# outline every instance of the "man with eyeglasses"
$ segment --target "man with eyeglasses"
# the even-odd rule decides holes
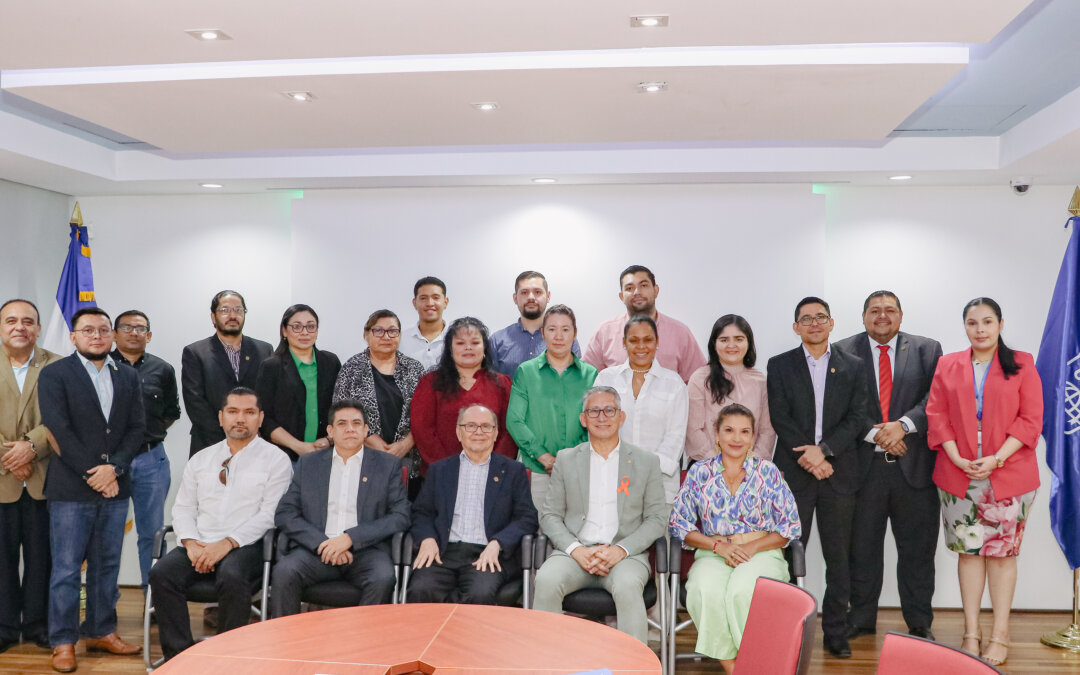
[[[499,429],[495,413],[482,405],[475,404],[462,408],[458,415],[457,436],[463,452],[432,464],[413,508],[412,538],[420,544],[414,558],[413,571],[408,587],[409,602],[449,602],[471,604],[495,604],[499,587],[521,572],[519,550],[522,537],[537,531],[537,512],[532,503],[525,466],[516,461],[492,452]]]
[[[146,314],[138,310],[129,310],[118,315],[114,321],[114,339],[116,347],[111,354],[114,361],[134,367],[139,376],[144,406],[146,429],[144,440],[131,463],[129,473],[142,587],[144,591],[147,587],[154,535],[162,527],[164,520],[164,506],[171,482],[171,468],[163,443],[168,429],[180,416],[177,383],[173,367],[161,358],[147,352],[146,348],[152,337],[149,320]]]
[[[242,335],[247,311],[244,299],[237,291],[223,289],[213,297],[210,307],[215,334],[185,347],[182,354],[181,385],[185,409],[191,421],[191,436],[190,455],[224,439],[225,435],[218,422],[217,413],[224,400],[226,393],[238,386],[254,389],[261,362],[273,352],[269,343]]]
[[[620,440],[619,429],[626,420],[618,392],[613,387],[597,386],[585,392],[580,422],[588,430],[588,441],[560,452],[553,470],[541,514],[541,527],[556,549],[536,574],[534,609],[561,613],[564,596],[584,587],[601,587],[612,595],[616,608],[618,629],[647,644],[649,626],[642,592],[652,573],[647,554],[654,541],[665,534],[669,513],[658,456]]]
[[[262,560],[262,539],[265,532],[274,527],[275,510],[292,477],[292,462],[278,448],[257,435],[264,417],[255,391],[237,386],[228,393],[218,413],[219,423],[227,438],[198,452],[187,463],[172,510],[173,525],[179,545],[159,560],[151,569],[149,579],[163,653],[167,660],[193,644],[185,592],[198,578],[213,577],[218,597],[218,634],[248,624],[251,597],[260,579]]]
[[[76,669],[74,646],[81,636],[86,638],[86,649],[125,655],[139,654],[141,649],[120,639],[116,633],[117,582],[130,492],[129,466],[145,437],[145,419],[137,372],[127,365],[117,365],[109,354],[114,337],[109,315],[98,307],[80,309],[73,317],[70,337],[76,352],[42,369],[38,384],[42,420],[55,440],[56,456],[49,466],[44,493],[48,501],[52,569],[50,579],[48,620],[53,669],[67,673]],[[86,620],[79,625],[81,568],[86,561]]]
[[[869,455],[859,439],[869,425],[862,360],[846,351],[830,348],[829,336],[834,325],[827,302],[813,296],[802,299],[795,308],[793,328],[803,344],[769,360],[767,383],[770,417],[778,438],[773,461],[780,468],[795,497],[802,526],[802,542],[807,544],[815,511],[819,522],[818,531],[826,566],[826,588],[822,604],[822,626],[825,650],[834,657],[851,658],[848,640],[847,612],[851,586],[850,564],[852,529],[857,494]]]
[[[490,340],[495,369],[513,379],[519,366],[524,362],[535,358],[545,351],[545,337],[543,331],[544,316],[550,296],[546,279],[540,272],[529,270],[521,273],[516,277],[513,301],[519,311],[520,317],[517,321],[492,334]],[[574,356],[580,358],[581,354],[576,337],[572,342],[571,350]]]

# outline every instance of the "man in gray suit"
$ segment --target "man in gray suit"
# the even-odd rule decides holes
[[[296,547],[274,566],[270,613],[275,617],[299,613],[303,588],[322,581],[345,580],[361,590],[361,605],[390,603],[395,578],[390,551],[390,540],[393,534],[409,527],[409,506],[399,459],[391,454],[362,447],[368,431],[360,401],[345,399],[332,405],[329,410],[327,434],[333,446],[301,457],[296,464],[289,489],[278,504],[274,522]]]
[[[927,420],[925,409],[930,386],[942,348],[937,341],[899,331],[903,315],[898,297],[889,290],[872,292],[864,303],[863,319],[866,330],[834,344],[836,348],[860,358],[871,405],[866,406],[873,424],[862,439],[874,452],[865,454],[871,459],[862,465],[852,533],[851,586],[848,639],[876,632],[877,607],[883,581],[883,550],[887,521],[891,521],[898,555],[897,580],[903,616],[912,635],[934,640],[931,630],[935,575],[934,562],[940,517],[937,491],[931,479],[936,456],[926,444]]]
[[[619,429],[627,417],[620,407],[620,398],[614,388],[599,386],[586,391],[580,420],[589,432],[589,441],[561,452],[552,474],[541,516],[541,527],[556,550],[537,572],[534,607],[540,611],[561,612],[564,596],[585,587],[600,586],[612,594],[616,607],[618,629],[645,643],[649,632],[642,592],[651,574],[647,551],[655,540],[664,535],[669,515],[657,456],[627,443],[620,443]]]

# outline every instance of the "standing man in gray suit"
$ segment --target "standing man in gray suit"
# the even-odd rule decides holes
[[[852,539],[849,639],[876,632],[877,607],[883,581],[883,549],[887,521],[891,520],[898,556],[897,577],[903,616],[912,635],[934,640],[931,630],[933,615],[931,604],[935,582],[934,560],[939,528],[939,501],[932,479],[935,457],[926,443],[927,419],[925,409],[930,386],[942,348],[936,340],[900,332],[903,315],[898,297],[889,290],[874,291],[864,302],[863,320],[866,330],[837,343],[835,347],[859,357],[871,404],[867,406],[873,424],[862,440],[873,449],[871,461],[864,468],[862,484],[857,496]]]
[[[537,572],[534,608],[538,610],[561,613],[564,596],[585,587],[599,586],[611,593],[616,604],[618,629],[647,644],[648,634],[647,616],[642,593],[651,573],[647,551],[655,540],[664,535],[669,514],[657,455],[620,441],[619,430],[626,418],[617,392],[611,387],[600,386],[589,389],[583,397],[584,409],[579,418],[590,434],[587,442],[560,452],[552,474],[541,516],[541,527],[556,550]]]
[[[361,590],[361,605],[386,604],[390,602],[395,579],[390,548],[392,534],[408,530],[410,509],[402,475],[400,459],[389,453],[363,448],[368,429],[360,401],[344,399],[329,407],[327,434],[333,446],[302,457],[296,463],[290,487],[277,506],[275,523],[295,546],[274,566],[270,613],[275,617],[299,613],[303,589],[321,581],[344,580]]]

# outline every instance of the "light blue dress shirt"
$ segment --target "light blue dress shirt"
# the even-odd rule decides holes
[[[106,356],[104,365],[100,370],[90,361],[77,352],[77,356],[82,362],[96,390],[102,412],[107,421],[109,418],[113,401],[114,393],[111,371],[118,368],[111,356]]]

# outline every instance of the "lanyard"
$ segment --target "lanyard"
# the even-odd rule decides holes
[[[977,419],[981,422],[983,411],[983,400],[985,384],[992,362],[987,365],[987,366],[980,381],[975,381],[975,394],[977,406]],[[973,376],[974,374],[974,363],[973,365]]]

